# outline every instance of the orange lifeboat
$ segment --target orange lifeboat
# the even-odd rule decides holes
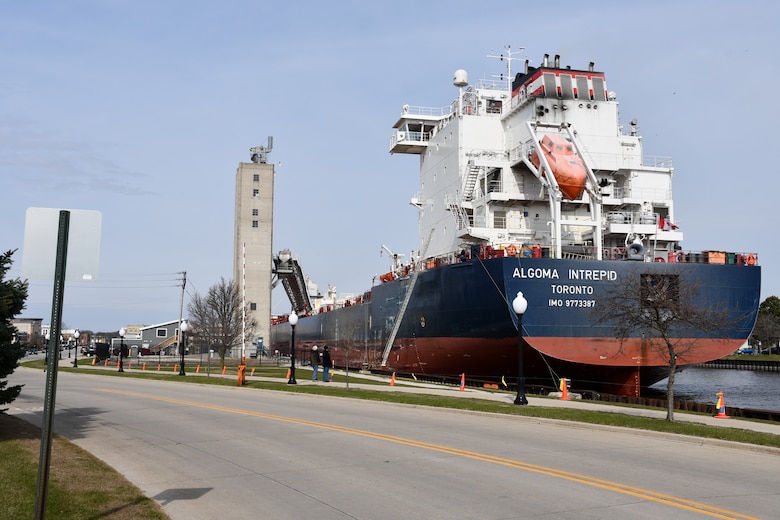
[[[587,172],[583,161],[574,151],[574,146],[561,135],[550,134],[544,136],[540,142],[540,146],[550,167],[562,193],[568,200],[574,200],[580,197],[584,189],[587,177]],[[539,169],[540,161],[536,148],[532,151],[531,158],[532,163]]]
[[[380,279],[381,281],[386,283],[387,282],[393,281],[395,279],[395,275],[393,272],[390,272],[380,275]]]

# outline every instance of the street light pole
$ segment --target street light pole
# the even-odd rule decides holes
[[[124,372],[123,365],[124,342],[124,337],[126,333],[126,329],[124,327],[119,330],[120,339],[119,360],[119,365],[118,372]]]
[[[77,360],[79,345],[79,340],[80,332],[77,328],[74,332],[75,346],[74,361],[73,366],[74,368],[78,368],[78,360]]]
[[[295,377],[295,327],[298,321],[298,315],[294,312],[289,316],[288,320],[291,326],[291,358],[290,377],[287,384],[297,384]]]
[[[186,376],[185,369],[185,360],[186,336],[186,332],[189,328],[188,320],[185,320],[180,323],[181,343],[180,347],[181,355],[180,367],[179,376]]]
[[[525,394],[525,386],[523,354],[524,347],[523,342],[523,338],[522,323],[523,315],[527,309],[528,303],[524,297],[522,292],[518,292],[516,297],[512,303],[512,307],[518,318],[518,379],[517,394],[513,404],[520,405],[527,405],[528,401]]]

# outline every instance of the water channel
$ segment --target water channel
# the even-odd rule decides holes
[[[780,373],[745,370],[705,368],[693,367],[684,370],[676,374],[674,387],[676,399],[715,404],[718,398],[717,394],[719,390],[723,392],[726,405],[730,407],[763,410],[780,411]],[[650,387],[655,391],[666,392],[667,378]]]

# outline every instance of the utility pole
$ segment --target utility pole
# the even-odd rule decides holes
[[[183,356],[183,350],[181,326],[183,315],[183,303],[186,284],[186,271],[178,273],[182,275],[181,286],[180,309],[178,325],[178,344],[180,352]]]

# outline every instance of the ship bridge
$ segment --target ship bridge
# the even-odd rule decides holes
[[[393,127],[395,130],[391,138],[390,147],[390,153],[422,154],[426,148],[439,127],[440,122],[448,118],[451,112],[450,107],[442,108],[417,107],[404,105],[401,116]]]

